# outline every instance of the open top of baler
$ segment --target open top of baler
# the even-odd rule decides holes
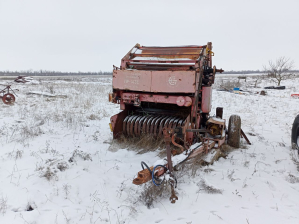
[[[121,69],[153,70],[191,70],[196,68],[199,62],[201,57],[205,55],[209,55],[210,50],[207,45],[201,46],[194,45],[182,46],[170,46],[166,47],[150,46],[140,46],[140,44],[137,44],[122,58]]]

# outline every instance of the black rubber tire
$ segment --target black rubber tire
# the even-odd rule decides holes
[[[292,148],[294,149],[298,149],[299,151],[299,115],[297,115],[293,123],[292,130],[291,138],[292,144]]]
[[[241,120],[240,116],[236,115],[231,115],[229,119],[228,128],[228,137],[227,141],[228,145],[233,146],[231,147],[239,148],[240,146],[241,128]]]

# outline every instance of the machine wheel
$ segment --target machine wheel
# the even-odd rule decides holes
[[[231,147],[239,148],[240,146],[241,128],[241,120],[240,116],[236,115],[231,115],[229,119],[228,128],[228,137],[227,141],[228,145],[233,146]]]
[[[2,100],[5,105],[6,104],[11,104],[15,102],[15,96],[12,94],[8,93],[6,94],[2,97]]]
[[[291,136],[292,142],[292,148],[294,149],[298,149],[299,151],[299,116],[298,114],[294,121],[292,128],[292,132]]]

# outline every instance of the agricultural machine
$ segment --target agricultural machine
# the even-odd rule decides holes
[[[299,153],[299,116],[298,114],[294,120],[292,128],[291,138],[292,146],[293,149],[297,149],[298,151],[298,155]]]
[[[142,169],[133,181],[134,184],[139,185],[151,180],[156,185],[162,184],[159,177],[168,175],[171,184],[172,192],[170,200],[173,204],[177,199],[174,190],[176,184],[174,172],[176,166],[191,158],[197,158],[208,153],[212,149],[219,149],[227,141],[232,147],[239,147],[241,134],[246,137],[241,128],[241,120],[239,116],[233,114],[229,120],[228,129],[223,118],[223,108],[216,108],[216,116],[210,116],[212,95],[212,86],[217,72],[224,72],[212,65],[212,44],[210,41],[207,45],[199,46],[155,47],[142,46],[137,44],[122,58],[120,68],[114,66],[113,73],[113,91],[109,96],[109,101],[120,105],[121,112],[111,117],[110,126],[114,139],[124,136],[131,138],[140,138],[145,135],[149,135],[153,140],[164,139],[167,155],[165,159],[157,162],[150,166],[141,161]]]
[[[11,85],[6,85],[4,89],[0,90],[1,97],[4,104],[13,104],[15,102],[15,98],[14,93],[16,96],[16,94],[12,88],[11,89]]]

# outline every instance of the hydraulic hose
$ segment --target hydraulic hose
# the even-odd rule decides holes
[[[160,182],[158,183],[155,182],[157,179],[154,174],[155,174],[155,169],[158,167],[162,167],[167,170],[167,168],[165,166],[161,165],[156,165],[153,170],[152,173],[152,183],[153,181],[154,185],[159,186],[164,182],[165,178]]]
[[[154,178],[155,181],[159,181],[160,180],[156,177],[152,175],[153,171],[152,172],[148,165],[144,162],[142,160],[141,165],[141,166],[144,171],[144,166],[147,168],[150,173],[151,177]],[[166,166],[165,168],[167,169]]]

